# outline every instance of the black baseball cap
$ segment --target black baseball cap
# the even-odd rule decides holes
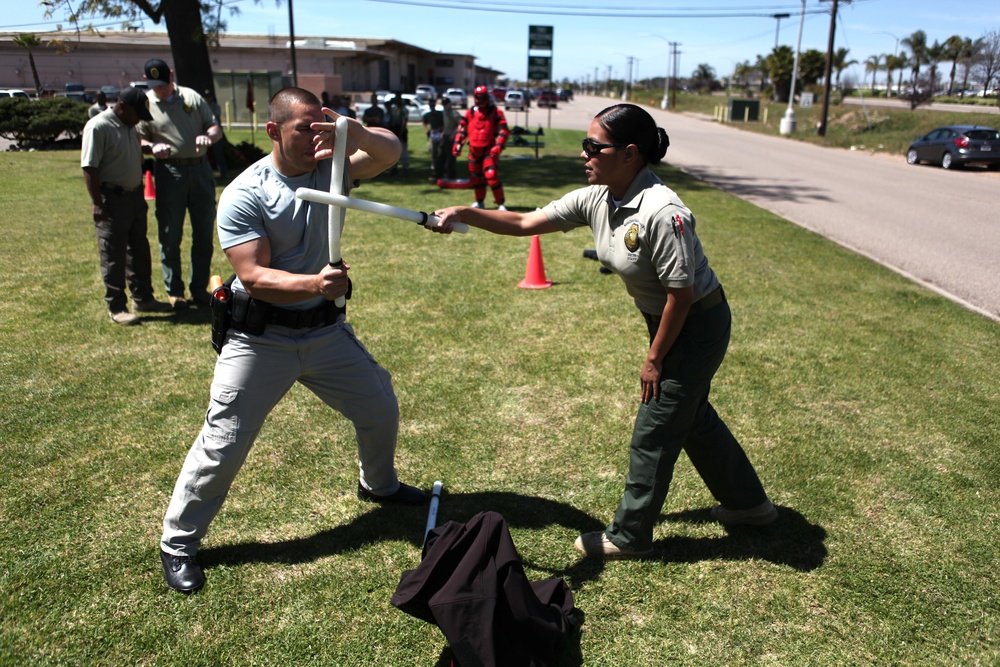
[[[169,85],[171,81],[171,69],[164,60],[154,58],[147,61],[144,67],[144,73],[150,87],[162,86]]]
[[[133,109],[141,120],[147,121],[151,121],[152,117],[149,108],[149,102],[146,93],[137,89],[132,87],[128,87],[119,94],[119,99],[123,105],[127,106]]]

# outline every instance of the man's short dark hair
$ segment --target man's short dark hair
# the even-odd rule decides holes
[[[301,88],[289,87],[278,91],[270,100],[269,105],[268,120],[279,125],[289,120],[292,116],[292,107],[297,104],[302,104],[321,107],[321,101],[311,92]]]

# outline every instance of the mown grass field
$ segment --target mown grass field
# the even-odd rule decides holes
[[[447,486],[439,521],[463,521],[488,508],[506,516],[530,579],[565,577],[587,619],[559,665],[996,665],[1000,660],[1000,520],[1000,388],[1000,327],[800,228],[665,166],[657,170],[697,214],[699,234],[735,311],[732,348],[713,385],[713,402],[747,449],[782,517],[772,528],[726,530],[708,520],[712,499],[684,456],[680,459],[649,561],[604,564],[579,558],[571,541],[607,523],[620,499],[645,343],[644,325],[618,281],[581,256],[593,241],[583,231],[541,238],[548,290],[520,290],[530,240],[471,234],[440,237],[406,223],[350,212],[342,246],[356,286],[348,314],[359,336],[393,376],[402,414],[397,465],[404,480],[427,488],[438,478]],[[447,650],[441,633],[388,604],[401,573],[418,563],[426,510],[375,506],[355,500],[356,456],[350,424],[297,386],[272,414],[199,554],[209,581],[199,594],[184,597],[165,589],[157,556],[160,522],[183,458],[202,423],[214,361],[206,312],[145,316],[142,327],[120,328],[110,322],[102,299],[95,240],[76,153],[0,153],[0,392],[0,665],[447,665]],[[577,132],[552,130],[540,161],[505,154],[502,167],[510,207],[531,210],[582,184]],[[421,210],[471,201],[468,191],[441,191],[426,183],[426,149],[413,132],[411,176],[381,177],[356,189],[356,195]],[[214,269],[229,273],[221,251]]]

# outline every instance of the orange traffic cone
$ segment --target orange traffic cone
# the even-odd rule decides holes
[[[518,287],[528,289],[542,289],[550,287],[553,283],[546,279],[540,242],[538,235],[533,235],[531,242],[525,277],[518,285]]]
[[[144,198],[147,200],[155,200],[156,196],[153,178],[151,171],[144,171]]]

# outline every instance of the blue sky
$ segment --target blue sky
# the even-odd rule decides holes
[[[617,0],[492,0],[293,0],[296,36],[392,38],[431,50],[475,55],[479,64],[503,71],[516,80],[526,78],[529,25],[546,25],[554,28],[553,75],[556,81],[605,79],[610,68],[613,79],[627,77],[629,59],[633,59],[632,79],[666,74],[669,67],[669,42],[679,42],[679,74],[687,77],[700,63],[708,63],[720,77],[730,74],[738,63],[772,51],[779,26],[778,43],[795,48],[802,0]],[[893,53],[899,40],[918,30],[926,31],[930,44],[955,34],[975,38],[1000,27],[1000,0],[855,0],[848,4],[840,0],[835,47],[849,47],[851,58],[863,62],[871,55]],[[230,33],[288,35],[288,1],[262,0],[227,0],[227,6],[239,7],[240,15],[228,17]],[[0,21],[0,30],[43,32],[56,29],[33,0],[7,3]],[[826,51],[832,1],[807,0],[801,48]],[[863,67],[854,69],[858,82],[864,78]],[[792,14],[786,19],[771,18],[776,13]],[[147,21],[146,30],[163,29]],[[495,11],[476,11],[489,6]]]

